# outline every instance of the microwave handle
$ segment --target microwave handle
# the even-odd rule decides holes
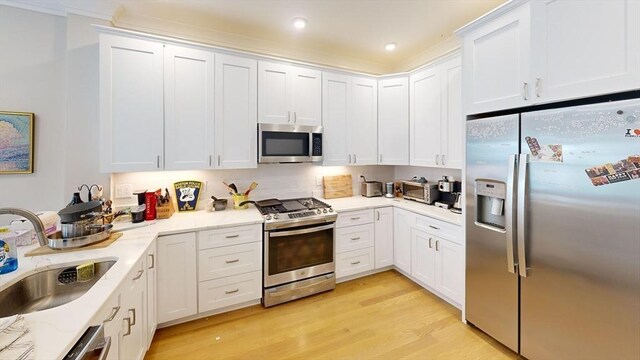
[[[309,132],[309,141],[308,154],[309,158],[313,157],[313,146],[314,134],[311,132]]]
[[[279,237],[283,237],[288,236],[305,234],[323,231],[335,228],[333,222],[332,224],[316,227],[304,229],[287,231],[272,232],[268,233],[270,238]]]

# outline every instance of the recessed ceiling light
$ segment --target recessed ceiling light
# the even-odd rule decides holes
[[[396,43],[392,43],[394,42],[390,43],[389,43],[385,45],[385,50],[390,51],[392,51],[396,49]]]
[[[303,29],[306,27],[307,23],[307,22],[305,19],[301,18],[296,18],[293,23],[294,27],[298,29]]]

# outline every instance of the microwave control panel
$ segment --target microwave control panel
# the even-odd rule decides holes
[[[322,134],[320,133],[313,133],[312,136],[312,156],[322,156]]]

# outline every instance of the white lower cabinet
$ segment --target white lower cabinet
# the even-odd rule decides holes
[[[411,261],[411,274],[415,279],[424,284],[431,287],[435,287],[435,260],[436,254],[434,250],[435,241],[432,235],[419,229],[413,228],[411,231],[412,256]]]
[[[393,265],[394,261],[394,222],[393,224],[394,211],[393,207],[375,208],[374,213],[375,218],[374,223],[375,249],[375,268],[377,269]]]
[[[394,214],[394,265],[407,274],[411,274],[411,228],[414,224],[416,215],[414,213],[401,209],[395,209]]]
[[[436,245],[437,245],[436,251],[437,255],[435,260],[436,276],[436,289],[441,293],[459,304],[463,304],[464,278],[464,271],[465,267],[464,260],[464,249],[461,245],[445,239],[437,239]]]
[[[132,269],[121,288],[122,289],[121,296],[122,305],[120,310],[122,314],[121,323],[121,330],[119,342],[119,358],[124,359],[138,360],[143,359],[147,349],[146,342],[146,321],[145,317],[146,299],[146,292],[147,284],[144,258],[142,258]]]
[[[157,291],[158,297],[157,308],[158,323],[163,323],[197,314],[197,297],[196,236],[194,232],[159,237],[157,241],[158,287]]]
[[[147,267],[147,299],[145,311],[147,322],[146,342],[148,351],[157,328],[158,321],[157,320],[157,277],[156,258],[157,248],[155,240],[147,250],[146,269]]]
[[[261,298],[262,284],[262,270],[257,271],[201,282],[199,284],[199,312],[205,312]]]
[[[110,339],[110,344],[109,351],[105,359],[106,360],[117,360],[120,358],[119,349],[119,342],[121,334],[121,298],[120,291],[116,291],[96,314],[90,323],[95,324],[104,324],[104,337]]]
[[[367,209],[354,211],[339,213],[336,222],[336,251],[336,257],[335,261],[336,267],[336,277],[339,281],[342,278],[373,270],[375,265],[375,241],[373,217],[373,210]]]
[[[367,248],[344,252],[336,255],[336,278],[339,279],[343,277],[349,276],[364,272],[369,271],[374,269],[374,250],[372,246]]]

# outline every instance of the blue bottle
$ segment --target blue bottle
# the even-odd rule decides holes
[[[0,274],[8,273],[14,271],[18,268],[18,258],[17,253],[16,238],[12,232],[0,232]]]

